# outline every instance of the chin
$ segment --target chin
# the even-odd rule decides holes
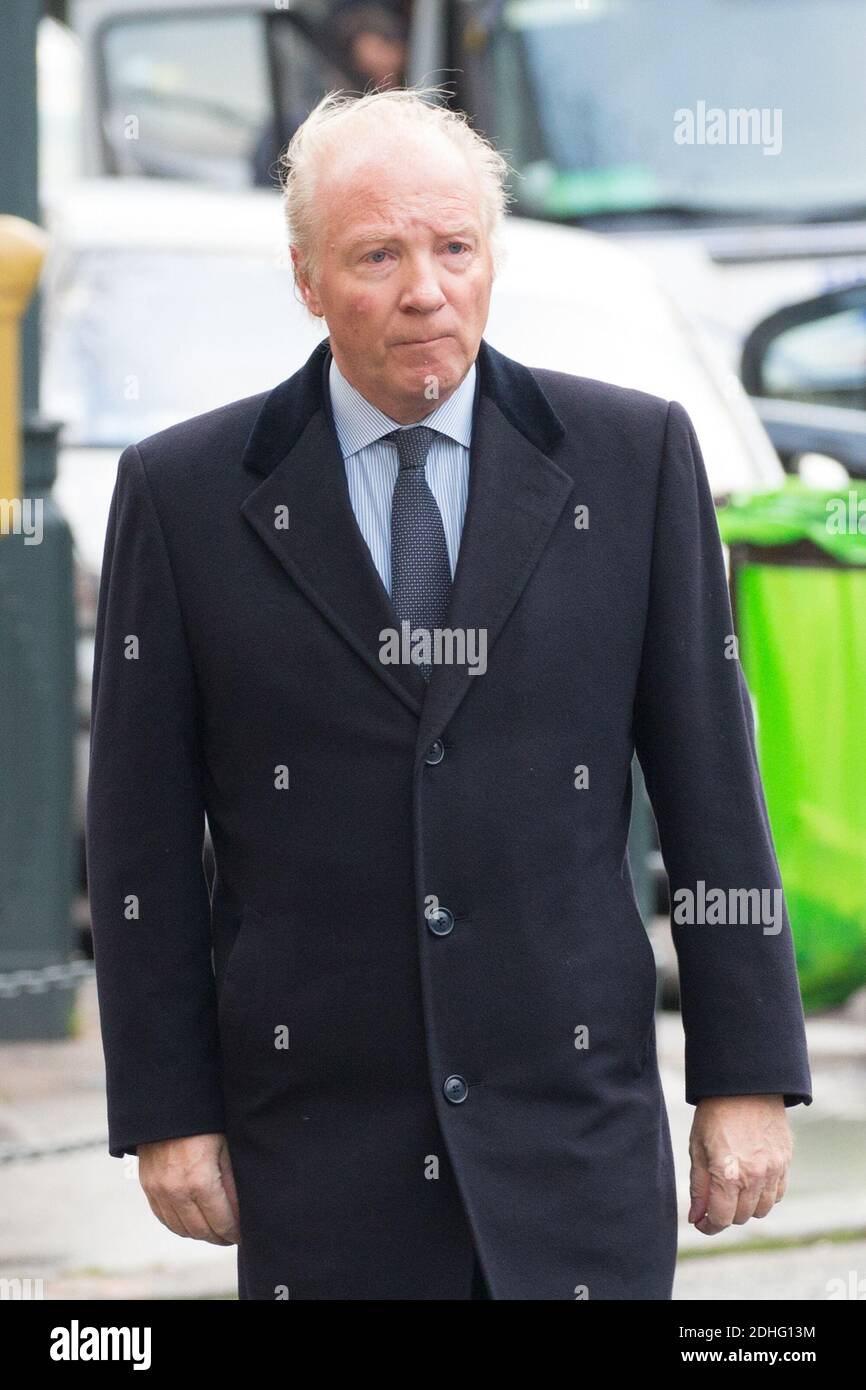
[[[434,344],[410,366],[407,374],[410,379],[418,380],[435,373],[441,377],[444,385],[450,385],[460,379],[461,367],[460,356],[451,340],[446,339]]]

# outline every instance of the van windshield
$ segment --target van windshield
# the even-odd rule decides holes
[[[799,219],[866,215],[866,162],[850,157],[866,131],[866,5],[860,0],[658,0],[509,0],[493,5],[463,0],[461,36],[467,94],[478,125],[496,142],[522,176],[514,182],[515,212],[564,220],[629,216]]]

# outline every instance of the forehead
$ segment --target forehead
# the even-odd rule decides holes
[[[331,169],[319,183],[319,208],[328,229],[328,240],[342,243],[362,235],[366,229],[386,231],[393,235],[412,235],[428,230],[447,233],[458,228],[481,230],[480,191],[477,176],[460,151],[442,142],[378,151],[360,159],[344,158]]]

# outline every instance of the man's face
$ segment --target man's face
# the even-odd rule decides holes
[[[366,159],[340,162],[320,183],[317,192],[320,234],[318,282],[311,284],[299,275],[300,286],[311,312],[324,316],[337,365],[351,385],[392,418],[406,425],[422,419],[457,388],[475,359],[487,320],[493,275],[491,254],[482,228],[477,183],[461,155],[443,137],[432,136],[400,142]]]
[[[353,64],[357,71],[364,75],[376,85],[386,88],[394,87],[405,68],[406,54],[405,44],[396,39],[392,39],[372,31],[363,31],[354,38],[351,48]]]

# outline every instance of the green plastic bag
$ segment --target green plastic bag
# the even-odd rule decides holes
[[[774,493],[735,495],[717,512],[722,539],[731,547],[732,585],[741,660],[753,701],[761,773],[795,942],[804,1007],[810,1011],[839,1005],[866,982],[866,563],[866,489],[862,485],[829,492],[811,490],[792,478],[788,486]],[[810,541],[808,563],[788,563],[780,552],[762,557],[761,548],[791,545]]]

